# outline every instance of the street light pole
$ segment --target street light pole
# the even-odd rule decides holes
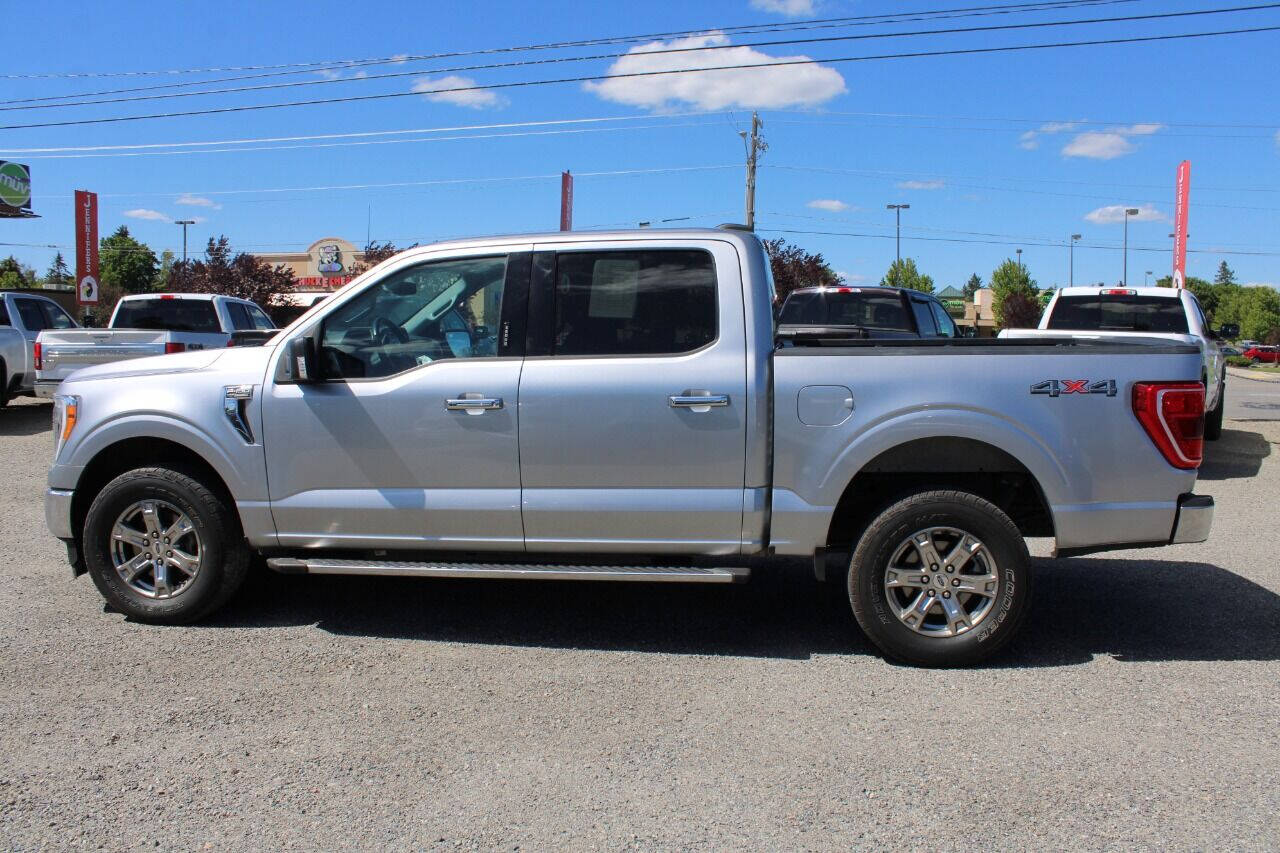
[[[1144,286],[1149,286],[1149,278],[1153,271],[1145,271]]]
[[[175,220],[174,224],[182,226],[183,232],[183,259],[184,265],[187,260],[187,229],[190,224],[195,224],[195,220]]]
[[[1124,223],[1124,241],[1122,271],[1122,284],[1127,287],[1127,225],[1129,216],[1139,214],[1138,208],[1125,208]]]
[[[1082,234],[1072,234],[1070,237],[1069,262],[1069,286],[1074,286],[1074,248],[1075,242],[1081,239]]]
[[[1020,272],[1025,270],[1022,264],[1021,257],[1023,251],[1020,247],[1016,249],[1018,267]]]
[[[909,204],[888,204],[886,209],[895,210],[896,226],[896,257],[898,262],[901,262],[900,241],[900,211],[911,208]]]

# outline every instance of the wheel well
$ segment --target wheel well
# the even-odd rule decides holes
[[[184,445],[166,439],[150,438],[126,439],[103,448],[88,464],[78,480],[72,500],[72,530],[77,531],[82,529],[89,508],[93,500],[107,483],[126,471],[146,467],[164,467],[184,472],[198,480],[221,497],[231,508],[235,505],[230,491],[225,482],[213,467],[197,453]]]
[[[828,546],[833,549],[847,548],[877,513],[906,494],[924,489],[945,488],[973,493],[995,504],[1008,514],[1024,536],[1053,536],[1052,515],[1039,485],[1027,468],[1007,452],[984,442],[961,438],[930,438],[911,441],[885,451],[865,465],[847,486],[834,511],[828,534]]]

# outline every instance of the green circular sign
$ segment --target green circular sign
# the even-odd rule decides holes
[[[16,208],[24,208],[29,204],[31,196],[31,184],[29,171],[27,166],[13,162],[2,162],[0,166],[0,202]]]

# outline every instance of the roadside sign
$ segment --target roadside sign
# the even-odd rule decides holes
[[[76,278],[77,303],[81,305],[96,305],[99,301],[99,272],[97,202],[96,193],[77,189],[75,193]]]
[[[561,185],[561,198],[560,231],[572,231],[573,193],[573,177],[569,171],[563,171]]]
[[[27,165],[9,161],[0,160],[0,218],[30,218],[35,216],[31,208],[31,185],[30,170]]]
[[[1176,187],[1173,274],[1173,287],[1177,289],[1185,288],[1186,255],[1187,245],[1190,162],[1185,160],[1180,163],[1177,172]]]

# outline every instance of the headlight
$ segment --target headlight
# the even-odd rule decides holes
[[[80,404],[80,397],[72,395],[59,395],[54,396],[52,422],[54,437],[54,461],[58,457],[63,447],[75,428],[78,419]]]

